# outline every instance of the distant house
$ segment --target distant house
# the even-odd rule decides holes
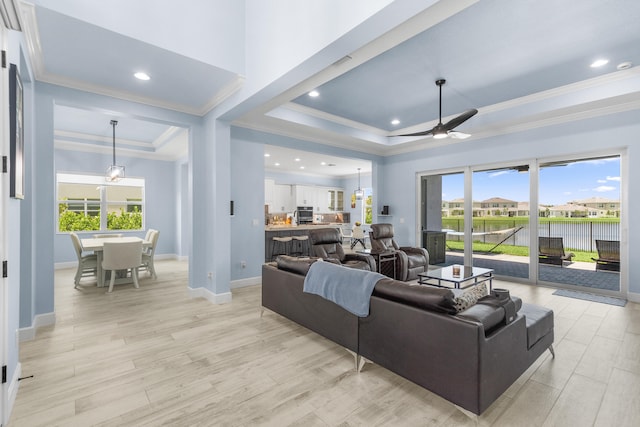
[[[606,216],[603,211],[596,209],[580,205],[568,203],[563,205],[553,206],[548,206],[548,217],[553,218],[594,218],[602,216]]]
[[[455,216],[464,216],[464,198],[459,198],[448,201],[442,201],[442,217]],[[473,217],[482,216],[482,210],[480,202],[472,201],[473,211]]]
[[[538,207],[539,216],[553,218],[588,218],[619,217],[620,201],[601,198],[591,198],[583,200],[572,201],[562,205],[542,205]],[[529,202],[518,202],[498,197],[494,197],[481,202],[473,201],[473,217],[500,217],[504,216],[513,217],[528,217],[531,211]],[[449,201],[442,201],[442,217],[464,216],[464,198],[460,198]]]
[[[569,204],[574,205],[578,205],[594,209],[599,212],[598,217],[620,217],[620,201],[616,200],[599,197],[593,197],[587,199],[570,201]]]
[[[494,197],[489,199],[488,199],[481,202],[481,208],[483,211],[483,216],[513,216],[517,210],[519,202],[498,197]]]

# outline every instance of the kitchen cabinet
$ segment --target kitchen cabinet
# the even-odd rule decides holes
[[[331,211],[340,212],[344,210],[344,191],[341,189],[328,189],[328,211],[333,212]]]
[[[295,185],[295,206],[310,206],[314,208],[314,212],[316,212],[317,202],[317,194],[316,187],[299,185]]]
[[[274,188],[273,207],[271,210],[274,212],[293,212],[295,209],[295,203],[291,185],[274,184]]]
[[[264,183],[265,204],[270,206],[269,207],[270,211],[272,211],[274,200],[274,193],[275,181],[270,179],[266,179],[265,178]]]
[[[312,206],[314,213],[323,213],[340,212],[344,210],[344,191],[340,188],[334,188],[315,186],[296,185],[294,190],[295,196],[295,206]]]

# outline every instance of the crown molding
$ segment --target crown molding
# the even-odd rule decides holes
[[[112,155],[112,147],[65,140],[58,138],[54,138],[54,146],[56,150],[64,150],[78,152],[94,153],[108,155]],[[142,158],[151,160],[172,161],[177,161],[183,157],[183,153],[169,154],[160,154],[150,151],[149,152],[132,149],[122,148],[117,148],[118,156],[134,158]]]

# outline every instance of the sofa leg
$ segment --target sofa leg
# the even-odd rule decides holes
[[[555,353],[552,343],[549,347],[549,350],[552,355],[552,358],[555,358]]]

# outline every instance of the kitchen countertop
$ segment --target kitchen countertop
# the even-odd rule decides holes
[[[343,223],[321,223],[319,224],[295,225],[288,224],[278,225],[271,225],[265,226],[265,231],[271,231],[292,230],[306,230],[318,228],[323,227],[334,227],[341,226]]]

